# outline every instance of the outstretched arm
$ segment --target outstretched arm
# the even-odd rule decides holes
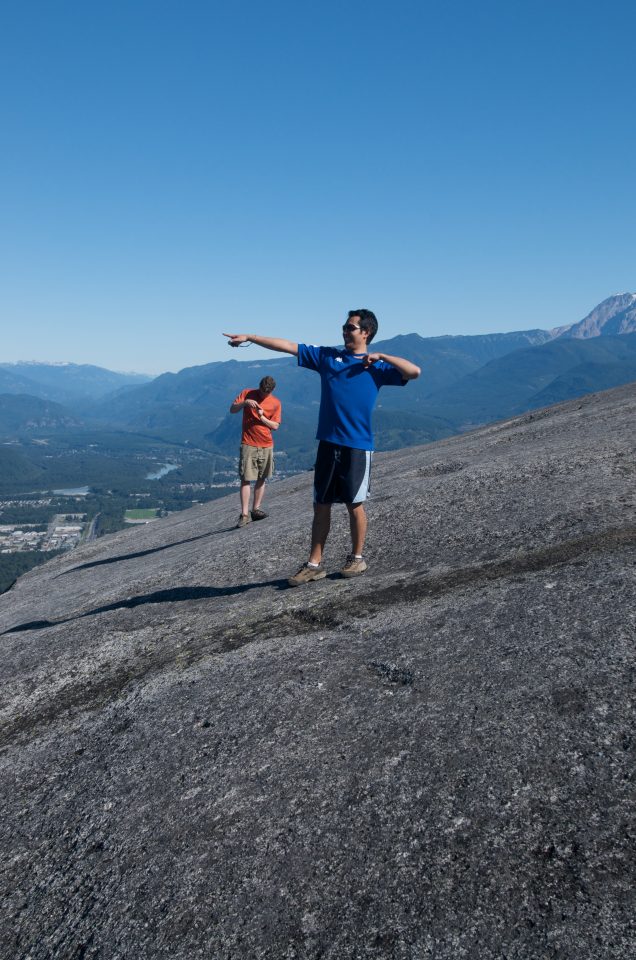
[[[224,333],[223,335],[229,338],[229,345],[232,347],[238,347],[244,343],[253,343],[264,348],[279,352],[288,353],[296,356],[298,353],[298,344],[285,339],[265,337],[257,335],[245,334],[234,334]]]
[[[407,360],[402,358],[381,353],[370,353],[365,356],[363,365],[367,368],[378,361],[384,361],[397,369],[405,380],[413,380],[420,376],[421,370],[417,365]]]

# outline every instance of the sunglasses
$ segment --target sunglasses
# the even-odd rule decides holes
[[[355,325],[351,323],[345,323],[343,326],[343,331],[352,332],[356,331],[361,329],[361,327],[357,325]]]

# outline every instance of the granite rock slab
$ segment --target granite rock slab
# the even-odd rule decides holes
[[[636,954],[634,779],[636,655],[636,384],[518,417],[427,446],[375,456],[366,573],[353,581],[337,576],[349,544],[345,508],[334,508],[325,580],[292,590],[286,580],[307,557],[312,493],[309,472],[268,486],[268,519],[237,529],[238,495],[92,542],[29,573],[0,598],[1,956],[7,960],[192,960],[364,960],[631,960]]]

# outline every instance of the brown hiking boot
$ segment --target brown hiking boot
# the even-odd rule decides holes
[[[251,512],[251,519],[254,521],[262,520],[268,517],[268,514],[264,511],[260,509],[253,509]]]
[[[354,577],[363,574],[367,569],[366,561],[362,558],[357,558],[353,555],[349,554],[347,557],[345,564],[340,572],[343,577]]]
[[[322,579],[326,577],[326,570],[322,565],[312,568],[306,562],[295,575],[287,580],[290,586],[298,586],[313,581]]]
[[[246,514],[241,514],[236,525],[237,528],[241,528],[251,522],[251,517]]]

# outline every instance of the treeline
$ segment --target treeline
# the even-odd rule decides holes
[[[194,491],[181,491],[175,488],[162,490],[161,495],[135,498],[117,494],[114,490],[111,495],[99,495],[88,498],[85,508],[89,519],[97,516],[95,532],[97,537],[118,531],[127,527],[124,517],[126,510],[157,508],[160,512],[160,516],[190,508],[194,499],[198,502],[209,502],[235,491],[233,487]]]
[[[67,503],[58,503],[47,505],[31,505],[28,501],[24,501],[22,506],[0,506],[0,524],[13,524],[17,525],[28,524],[35,524],[45,527],[56,514],[68,512],[84,512],[80,509],[69,511]]]
[[[21,449],[5,446],[0,446],[0,493],[13,493],[19,490],[27,490],[39,481],[41,474],[41,469],[35,465],[22,453]]]
[[[44,552],[31,551],[25,552],[0,555],[0,593],[6,592],[20,576],[37,566],[58,555],[61,551],[52,551]]]

